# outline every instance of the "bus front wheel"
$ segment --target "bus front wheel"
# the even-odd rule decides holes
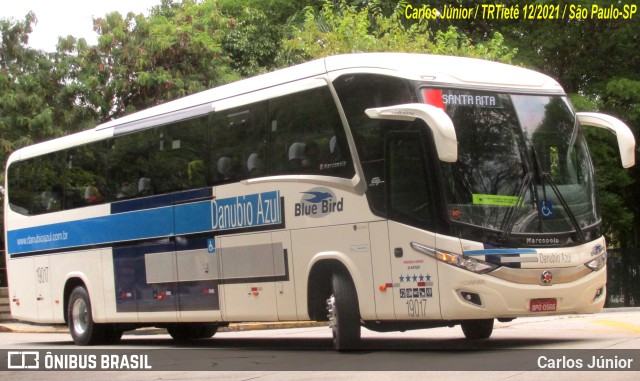
[[[71,291],[67,313],[69,329],[74,342],[78,345],[92,345],[99,344],[104,338],[104,327],[94,322],[92,317],[90,297],[84,286],[78,286]]]
[[[340,351],[356,349],[359,344],[361,335],[360,324],[360,320],[357,295],[354,284],[350,278],[342,273],[335,273],[332,279],[332,294],[327,301],[327,307],[329,320],[333,335],[333,344],[335,349]]]
[[[480,339],[486,339],[490,337],[492,333],[493,329],[494,321],[493,319],[480,319],[476,320],[469,320],[461,322],[461,327],[464,334],[467,339],[475,340]]]

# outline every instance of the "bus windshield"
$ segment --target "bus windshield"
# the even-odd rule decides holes
[[[572,109],[565,96],[523,95],[445,89],[424,89],[423,94],[427,103],[444,108],[453,121],[459,143],[457,163],[440,163],[444,176],[445,195],[449,215],[452,221],[500,232],[502,235],[542,233],[576,233],[584,239],[582,230],[598,224],[601,219],[596,208],[593,169],[587,147]]]

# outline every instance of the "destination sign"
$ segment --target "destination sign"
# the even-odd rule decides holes
[[[503,107],[501,98],[495,94],[464,93],[449,93],[443,92],[442,99],[444,105],[451,106],[473,106],[485,108],[501,108]]]

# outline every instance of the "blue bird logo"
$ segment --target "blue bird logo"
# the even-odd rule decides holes
[[[305,199],[304,200],[304,201],[312,203],[319,203],[323,201],[334,197],[331,193],[327,192],[320,192],[310,191],[308,192],[301,192],[301,193],[310,195],[313,197]]]

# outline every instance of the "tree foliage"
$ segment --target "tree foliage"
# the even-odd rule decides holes
[[[1,149],[0,158],[6,161],[6,155],[16,149],[34,142],[63,134],[62,125],[63,119],[57,109],[61,101],[59,97],[61,88],[57,82],[58,77],[54,63],[50,61],[47,55],[43,52],[32,49],[27,46],[28,36],[37,20],[33,13],[28,13],[24,20],[0,20],[0,34],[2,39],[0,49],[0,145]]]
[[[510,62],[517,51],[506,46],[502,35],[496,32],[487,41],[476,43],[453,27],[436,31],[430,30],[428,22],[418,22],[407,25],[404,21],[406,3],[401,1],[386,15],[379,1],[366,2],[359,6],[351,5],[345,0],[336,3],[326,0],[320,9],[310,6],[303,10],[304,20],[300,26],[293,25],[290,35],[284,40],[278,59],[281,65],[288,65],[331,54],[388,51],[453,55],[482,58],[497,61]]]
[[[76,88],[80,102],[88,105],[96,112],[98,121],[106,121],[125,114],[212,87],[239,78],[229,67],[230,59],[222,54],[221,46],[224,33],[229,28],[229,19],[222,15],[214,1],[199,2],[188,0],[178,2],[163,0],[160,6],[154,7],[148,17],[129,13],[124,17],[115,11],[94,20],[94,30],[99,33],[98,45],[90,46],[82,41],[75,41],[72,36],[60,41],[59,48],[65,57],[73,61],[73,78],[77,79],[77,83],[70,86]]]

